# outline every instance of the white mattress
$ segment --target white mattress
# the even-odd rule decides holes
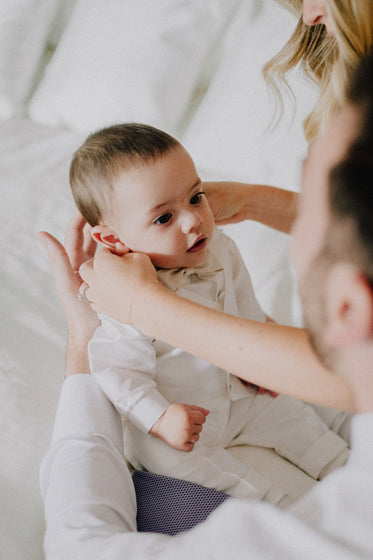
[[[86,134],[78,131],[66,119],[50,128],[21,116],[0,122],[1,235],[0,239],[1,275],[0,434],[1,555],[8,560],[39,560],[42,556],[43,516],[38,484],[38,467],[49,443],[57,400],[64,374],[65,322],[55,291],[47,256],[35,237],[36,231],[47,230],[63,241],[65,225],[75,210],[68,184],[68,167],[71,155]],[[313,100],[308,86],[296,79],[295,86],[302,101],[295,115],[294,125],[290,126],[291,116],[286,117],[275,133],[265,133],[273,107],[263,92],[261,65],[287,38],[294,23],[289,16],[266,0],[235,0],[236,12],[227,13],[225,0],[200,4],[214,9],[216,38],[224,37],[222,44],[211,49],[212,60],[204,69],[206,76],[183,117],[182,124],[176,132],[195,158],[202,179],[257,181],[296,189],[299,182],[299,162],[306,150],[300,123]],[[258,224],[247,223],[225,228],[239,245],[252,276],[255,290],[266,312],[279,321],[294,324],[300,321],[299,305],[287,258],[289,239]],[[275,479],[280,484],[300,494],[312,483],[303,473],[269,451],[236,449],[235,453]],[[53,96],[47,99],[51,111]],[[43,105],[39,105],[37,113],[43,113]],[[86,0],[77,0],[81,8]],[[175,2],[185,8],[185,2]]]
[[[43,250],[34,236],[38,230],[46,228],[61,238],[66,222],[73,209],[67,186],[66,172],[71,150],[76,143],[73,133],[50,131],[26,121],[8,121],[0,126],[1,225],[0,252],[2,256],[1,277],[1,324],[0,390],[1,491],[1,548],[3,557],[9,559],[27,558],[32,559],[40,558],[43,517],[38,485],[38,468],[50,437],[59,390],[63,379],[65,334],[64,318],[56,297],[48,263]]]

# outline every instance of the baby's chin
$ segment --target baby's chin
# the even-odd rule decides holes
[[[164,258],[154,258],[150,257],[154,266],[157,270],[164,269],[190,268],[202,265],[206,259],[207,254],[205,250],[197,254],[187,254],[186,257],[174,259]]]

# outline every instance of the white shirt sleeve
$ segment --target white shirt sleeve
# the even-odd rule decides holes
[[[188,532],[172,537],[148,533],[136,533],[136,500],[133,485],[121,450],[122,434],[120,417],[90,375],[75,375],[65,380],[59,403],[52,442],[41,468],[41,488],[45,504],[46,526],[45,550],[46,560],[87,559],[108,560],[182,560],[214,558],[214,560],[238,559],[283,560],[332,560],[363,560],[372,557],[371,461],[360,461],[348,471],[348,466],[332,474],[307,495],[298,506],[299,517],[263,503],[231,499],[211,514],[207,521]],[[373,447],[371,435],[364,445]]]
[[[129,325],[120,323],[100,314],[101,323],[89,344],[89,356],[91,371],[101,388],[123,417],[127,418],[146,434],[168,407],[169,403],[157,389],[155,378],[156,370],[156,354],[150,338],[143,335],[136,329]]]

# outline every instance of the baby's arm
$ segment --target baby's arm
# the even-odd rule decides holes
[[[156,368],[156,355],[150,338],[142,335],[132,327],[112,320],[105,316],[101,316],[101,325],[96,331],[89,345],[89,354],[91,370],[99,385],[123,417],[129,420],[145,433],[149,433],[162,439],[176,449],[183,451],[191,451],[198,439],[207,415],[209,411],[201,407],[184,404],[170,404],[157,389],[155,378]]]
[[[171,446],[178,450],[188,452],[193,450],[195,444],[198,440],[209,411],[201,407],[178,403],[173,403],[168,408],[151,428],[149,433],[162,439]]]
[[[157,389],[155,377],[156,373],[156,356],[151,338],[142,335],[135,329],[128,325],[119,323],[101,315],[101,323],[89,344],[89,356],[91,371],[99,386],[122,416],[127,419],[143,432],[147,433],[168,408],[170,404]]]

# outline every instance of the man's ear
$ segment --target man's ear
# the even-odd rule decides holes
[[[359,271],[351,265],[344,263],[336,265],[330,273],[327,283],[326,290],[326,294],[327,298],[325,303],[327,316],[326,336],[328,343],[334,346],[341,346],[353,343],[361,342],[373,336],[373,291],[371,286]]]
[[[120,239],[117,235],[116,232],[107,226],[98,225],[93,227],[91,231],[92,238],[98,243],[100,243],[106,247],[110,249],[110,251],[118,255],[122,255],[127,253],[130,251],[127,247]]]

